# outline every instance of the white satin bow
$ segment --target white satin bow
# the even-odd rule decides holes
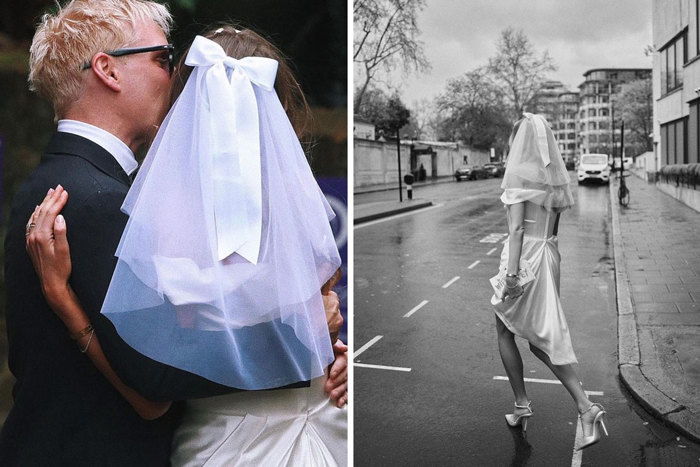
[[[551,163],[549,155],[549,150],[546,130],[545,126],[546,122],[542,116],[526,112],[523,115],[534,123],[536,131],[537,142],[540,154],[546,168]]]
[[[209,105],[208,116],[206,110],[201,118],[207,118],[211,132],[205,142],[211,151],[213,174],[214,215],[216,228],[218,260],[222,260],[235,252],[253,264],[257,264],[260,248],[262,228],[262,182],[258,107],[254,87],[258,86],[269,91],[273,90],[278,64],[275,60],[262,57],[248,57],[237,59],[227,56],[220,45],[202,36],[196,36],[184,63],[189,66],[205,67],[201,90]]]

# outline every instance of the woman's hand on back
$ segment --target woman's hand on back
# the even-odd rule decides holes
[[[66,236],[66,226],[65,219],[59,214],[68,200],[68,192],[59,185],[54,189],[50,189],[43,201],[36,209],[28,221],[26,235],[26,249],[30,257],[41,283],[42,291],[49,305],[57,312],[61,301],[67,296],[72,294],[68,281],[72,270],[69,247]]]

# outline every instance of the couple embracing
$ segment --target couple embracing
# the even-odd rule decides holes
[[[167,37],[172,19],[164,5],[144,0],[72,0],[55,14],[43,17],[31,47],[30,83],[54,105],[58,126],[40,163],[14,198],[6,242],[7,318],[10,369],[15,376],[14,405],[0,434],[0,465],[64,465],[344,465],[346,461],[346,413],[341,409],[347,401],[347,348],[336,338],[342,323],[338,299],[331,290],[341,263],[329,224],[333,213],[313,177],[299,142],[309,110],[298,83],[275,47],[256,33],[224,26],[197,36],[177,67]],[[136,177],[135,151],[147,143],[150,149]]]

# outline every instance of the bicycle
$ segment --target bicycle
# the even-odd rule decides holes
[[[618,177],[619,181],[618,196],[618,201],[621,206],[627,207],[629,203],[630,199],[630,192],[626,185],[625,178],[629,176],[622,173]]]

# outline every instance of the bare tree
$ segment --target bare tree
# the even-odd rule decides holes
[[[417,39],[420,33],[417,23],[417,14],[424,8],[425,0],[353,0],[354,28],[353,59],[362,77],[359,85],[355,92],[355,108],[359,108],[367,90],[379,71],[390,71],[400,64],[405,71],[426,69],[430,66],[424,55],[422,43]]]
[[[487,68],[478,68],[448,82],[445,91],[436,98],[436,106],[439,111],[438,137],[444,140],[461,141],[478,148],[486,149],[503,146],[510,130],[510,120],[507,114],[499,88],[494,85],[489,77]]]
[[[415,101],[409,106],[410,116],[408,124],[402,129],[402,133],[405,137],[413,139],[426,139],[430,140],[435,138],[435,133],[434,129],[436,118],[436,110],[434,102],[426,98]]]
[[[488,70],[493,82],[501,91],[508,104],[511,119],[516,119],[523,111],[526,105],[530,103],[539,90],[548,73],[557,69],[547,50],[539,55],[523,31],[509,27],[503,30],[497,43],[497,55],[489,59]]]
[[[653,151],[653,139],[651,135],[653,130],[652,85],[651,79],[640,79],[623,85],[621,92],[616,98],[615,103],[616,115],[620,116],[625,123],[625,144],[627,153],[636,155],[645,151]]]

